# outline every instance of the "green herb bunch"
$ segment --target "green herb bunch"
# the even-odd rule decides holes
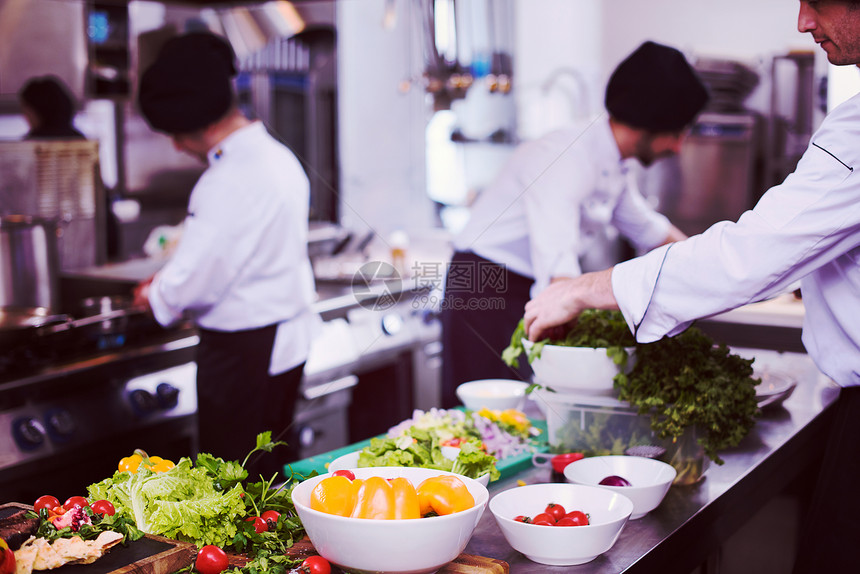
[[[625,365],[628,357],[625,349],[635,346],[635,341],[621,312],[608,310],[586,309],[579,317],[571,329],[562,338],[548,338],[537,342],[527,351],[522,343],[527,337],[522,319],[512,335],[510,344],[501,354],[505,363],[515,368],[519,367],[519,356],[526,353],[529,363],[540,357],[543,347],[547,344],[562,346],[600,348],[606,348],[608,356],[612,357],[616,364]]]
[[[758,412],[755,396],[755,386],[758,380],[752,378],[752,361],[731,354],[725,344],[715,345],[714,341],[696,327],[691,327],[677,336],[664,338],[654,343],[636,345],[637,362],[630,373],[617,375],[614,380],[619,399],[628,402],[642,414],[650,414],[652,430],[661,438],[677,440],[687,428],[694,426],[701,434],[698,441],[707,456],[719,465],[724,462],[717,454],[719,450],[737,446],[753,426]]]

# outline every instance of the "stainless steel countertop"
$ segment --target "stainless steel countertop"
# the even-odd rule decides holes
[[[744,349],[732,350],[745,357],[756,356],[756,367],[766,366],[793,374],[798,382],[797,388],[781,407],[766,410],[751,432],[737,448],[721,453],[725,465],[712,464],[698,484],[691,486],[673,486],[659,507],[641,519],[628,522],[615,544],[609,551],[586,564],[573,567],[553,567],[532,562],[507,544],[488,507],[465,551],[469,554],[490,557],[509,562],[512,573],[574,572],[588,574],[675,572],[687,574],[701,564],[734,532],[805,469],[816,462],[824,439],[832,409],[827,410],[838,394],[838,387],[820,372],[806,354]],[[489,486],[491,495],[517,486],[519,480],[529,483],[550,482],[553,478],[550,470],[534,468]]]

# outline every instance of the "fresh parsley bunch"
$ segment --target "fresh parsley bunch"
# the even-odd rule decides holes
[[[615,387],[619,392],[618,398],[628,402],[642,414],[651,414],[651,429],[661,438],[678,439],[688,427],[694,426],[701,434],[698,440],[706,455],[719,465],[723,463],[717,451],[737,446],[755,424],[755,418],[759,412],[755,398],[755,386],[759,381],[753,378],[752,361],[732,354],[724,344],[716,345],[713,340],[696,327],[690,327],[679,335],[648,344],[639,344],[636,348],[637,361],[630,374],[621,373],[614,378]]]

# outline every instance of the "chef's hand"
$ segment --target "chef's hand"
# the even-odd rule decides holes
[[[611,285],[611,268],[603,271],[589,273],[573,278],[554,281],[535,298],[525,305],[524,326],[529,339],[535,341],[551,336],[554,329],[572,322],[586,309],[592,308],[601,309],[618,309]]]
[[[133,289],[133,305],[136,307],[145,307],[151,310],[149,300],[149,290],[154,276],[141,282]]]

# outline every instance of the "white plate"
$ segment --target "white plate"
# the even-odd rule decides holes
[[[358,468],[358,460],[360,451],[356,451],[336,458],[328,464],[328,472],[334,472],[338,470],[354,469]],[[460,449],[452,447],[442,447],[443,454],[446,458],[455,459]],[[489,482],[489,473],[485,473],[474,480],[486,487]]]
[[[756,400],[760,408],[764,406],[775,404],[779,404],[788,398],[795,389],[797,382],[787,374],[773,371],[762,371],[753,375],[762,380],[755,388],[756,396]]]

